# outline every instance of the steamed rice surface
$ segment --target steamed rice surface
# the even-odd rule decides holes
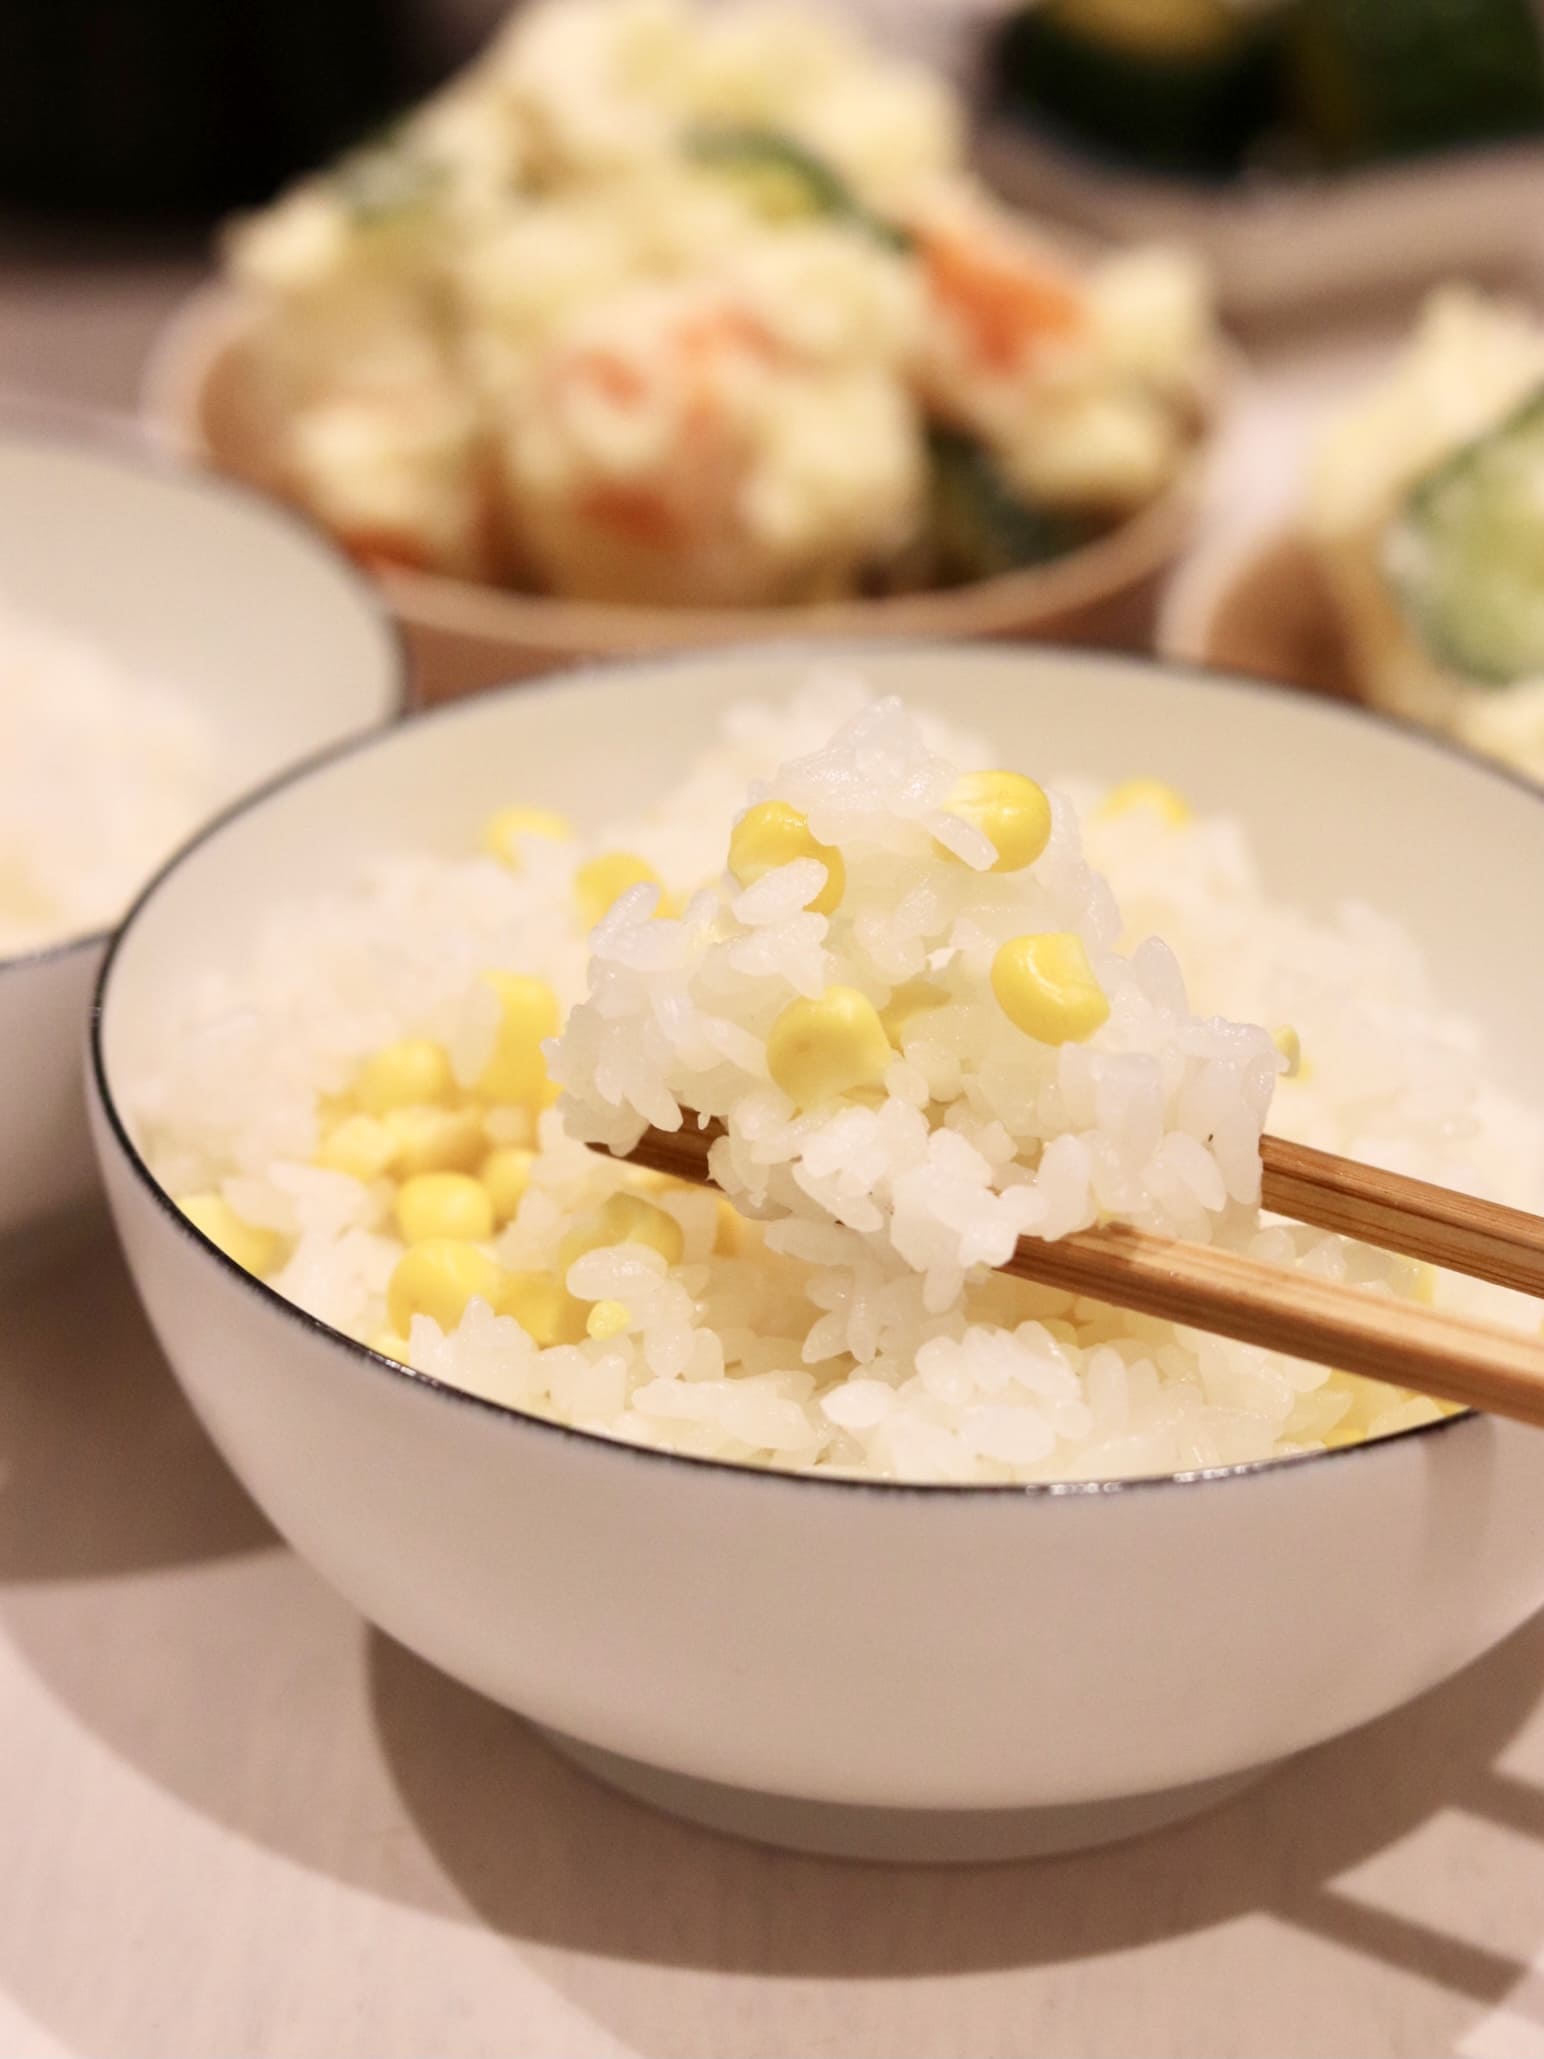
[[[1506,1317],[1514,1298],[1257,1212],[1261,1127],[1531,1205],[1544,1189],[1540,1125],[1485,1082],[1477,1032],[1439,1010],[1417,950],[1393,922],[1355,904],[1320,922],[1268,901],[1237,823],[1193,818],[1164,790],[1053,786],[1050,841],[1024,871],[990,872],[991,845],[946,806],[959,773],[999,762],[989,746],[827,676],[783,709],[747,705],[651,815],[589,839],[519,835],[514,864],[402,855],[272,924],[239,975],[211,975],[181,1001],[163,1072],[141,1080],[136,1116],[154,1171],[175,1194],[210,1193],[268,1242],[254,1270],[324,1320],[472,1393],[633,1442],[754,1464],[901,1479],[982,1482],[1157,1474],[1287,1455],[1432,1420],[1439,1406],[1400,1391],[1004,1278],[992,1271],[1022,1231],[1054,1236],[1112,1217],[1245,1250],[1325,1275]],[[459,1120],[479,1126],[477,1151],[532,1149],[519,1208],[480,1247],[502,1280],[559,1282],[560,1338],[474,1297],[447,1330],[420,1312],[403,1340],[386,1334],[389,1288],[404,1260],[393,1170],[359,1178],[316,1163],[373,1053],[403,1036],[436,1039],[450,1058]],[[781,1009],[839,983],[885,1012],[894,1056],[863,1093],[801,1110],[768,1077],[767,1036]],[[1091,1036],[1052,1047],[1015,1028],[992,999],[990,964],[1003,939],[1050,930],[1080,938],[1110,1008]],[[496,1105],[477,1093],[499,1030],[488,967],[540,975],[572,1012],[549,1060],[566,1097],[558,1107]],[[802,858],[745,886],[723,873],[729,829],[746,805],[772,797],[797,807],[846,872],[834,913],[813,913],[826,871]],[[716,1175],[734,1201],[642,1174],[581,1144],[564,1126],[620,1146],[685,1109],[721,1118]],[[588,939],[579,890],[596,855],[624,849],[659,875],[624,891]],[[607,1202],[627,1192],[656,1212],[642,1242],[599,1235]]]
[[[1051,840],[1035,863],[1000,873],[989,836],[949,808],[960,766],[935,749],[896,700],[861,714],[823,749],[778,770],[768,796],[798,811],[819,843],[840,853],[846,889],[829,917],[807,906],[824,876],[807,857],[741,888],[732,878],[698,898],[667,938],[639,897],[616,909],[593,938],[592,999],[574,1015],[556,1062],[575,1134],[626,1152],[648,1121],[675,1130],[685,1106],[728,1126],[712,1157],[717,1184],[751,1211],[796,1219],[770,1232],[778,1244],[860,1265],[860,1252],[892,1254],[922,1276],[929,1311],[953,1305],[972,1265],[1004,1263],[1021,1234],[1056,1238],[1112,1215],[1160,1232],[1200,1237],[1259,1199],[1259,1137],[1281,1057],[1263,1027],[1189,1014],[1179,964],[1155,936],[1124,952],[1116,897],[1085,860],[1073,810],[1053,801]],[[796,1107],[768,1064],[776,1022],[795,996],[817,999],[831,987],[863,994],[890,1028],[895,1052],[873,1094]],[[1011,938],[1077,935],[1109,1006],[1109,1021],[1085,1041],[1043,1042],[1011,1022],[992,991],[993,958]]]
[[[211,805],[217,789],[214,741],[199,713],[162,684],[138,677],[65,628],[25,612],[0,592],[0,956],[22,952],[113,924],[130,895]]]

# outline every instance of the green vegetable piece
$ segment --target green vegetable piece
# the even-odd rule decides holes
[[[333,182],[358,228],[382,225],[401,218],[430,203],[442,179],[442,169],[398,143],[385,139],[358,147],[341,160],[332,173]]]
[[[966,583],[1055,559],[1091,540],[1106,525],[1086,511],[1053,508],[1028,502],[1015,492],[992,454],[976,439],[952,429],[934,427],[929,433],[929,495],[927,556],[931,583],[942,587]]]
[[[1475,681],[1497,685],[1544,673],[1544,387],[1499,425],[1453,454],[1414,486],[1384,538],[1384,569],[1404,615],[1428,651],[1441,662]]]
[[[1326,161],[1341,165],[1405,157],[1432,150],[1544,131],[1544,34],[1532,0],[1298,0],[1289,20],[1289,88],[1296,116]]]
[[[873,214],[859,202],[837,171],[818,155],[780,131],[754,127],[725,126],[693,130],[687,137],[687,151],[695,160],[736,178],[752,197],[761,211],[774,219],[829,217],[847,223],[897,251],[909,249],[912,241],[905,231]]]

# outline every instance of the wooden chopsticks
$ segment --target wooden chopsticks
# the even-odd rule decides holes
[[[1544,1343],[1528,1336],[1271,1264],[1249,1256],[1111,1225],[1050,1241],[1024,1237],[1002,1271],[1086,1297],[1544,1427]],[[1272,1211],[1441,1266],[1536,1294],[1544,1293],[1544,1222],[1534,1216],[1267,1136],[1263,1141],[1263,1205]],[[710,1184],[708,1152],[718,1127],[649,1130],[629,1156],[632,1162],[697,1184]]]
[[[1383,1248],[1534,1295],[1544,1295],[1544,1218],[1268,1135],[1262,1139],[1262,1206],[1273,1212]]]

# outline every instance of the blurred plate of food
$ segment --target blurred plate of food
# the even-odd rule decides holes
[[[1544,322],[1525,306],[1454,285],[1430,296],[1409,339],[1370,387],[1336,412],[1316,441],[1297,518],[1284,528],[1221,540],[1196,554],[1166,596],[1159,637],[1167,654],[1346,694],[1446,733],[1536,779],[1544,780]]]
[[[789,634],[1051,635],[1132,641],[1148,623],[1157,578],[1184,543],[1227,369],[1203,268],[1182,250],[1132,249],[1079,258],[991,200],[965,169],[961,99],[925,68],[876,53],[848,24],[781,6],[699,10],[680,0],[551,0],[521,13],[469,70],[383,136],[231,229],[222,286],[183,313],[153,363],[146,405],[176,443],[302,507],[380,572],[433,691],[450,691],[586,655]]]
[[[1241,316],[1429,282],[1460,268],[1472,276],[1513,277],[1535,257],[1544,185],[1544,32],[1529,0],[1148,0],[1042,0],[1008,15],[988,64],[994,112],[978,157],[988,178],[1012,202],[1049,211],[1106,238],[1184,237],[1214,265],[1225,307]]]

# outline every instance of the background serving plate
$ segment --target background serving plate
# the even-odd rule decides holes
[[[1067,148],[1023,122],[1000,116],[984,131],[976,152],[982,173],[1007,200],[1030,211],[1052,213],[1083,233],[1105,239],[1179,241],[1197,251],[1212,267],[1221,304],[1234,317],[1253,319],[1420,288],[1450,275],[1512,280],[1538,266],[1537,224],[1544,209],[1544,150],[1536,142],[1446,151],[1426,159],[1311,177],[1205,183],[1142,174]]]
[[[1295,685],[1313,692],[1353,701],[1363,698],[1345,650],[1338,619],[1310,548],[1292,529],[1284,527],[1217,539],[1193,555],[1174,577],[1165,595],[1158,623],[1158,649],[1170,659]]]
[[[375,575],[406,632],[424,698],[439,699],[583,659],[785,638],[945,639],[1028,638],[1138,647],[1150,636],[1161,580],[1192,535],[1211,445],[1210,426],[1182,474],[1163,495],[1106,536],[1055,561],[948,591],[778,609],[686,610],[590,603],[505,589],[385,566]],[[146,376],[145,407],[152,426],[178,451],[272,491],[271,429],[242,356],[247,323],[239,300],[225,289],[211,287],[193,297],[165,331]],[[1220,384],[1231,388],[1237,368],[1223,365]]]

